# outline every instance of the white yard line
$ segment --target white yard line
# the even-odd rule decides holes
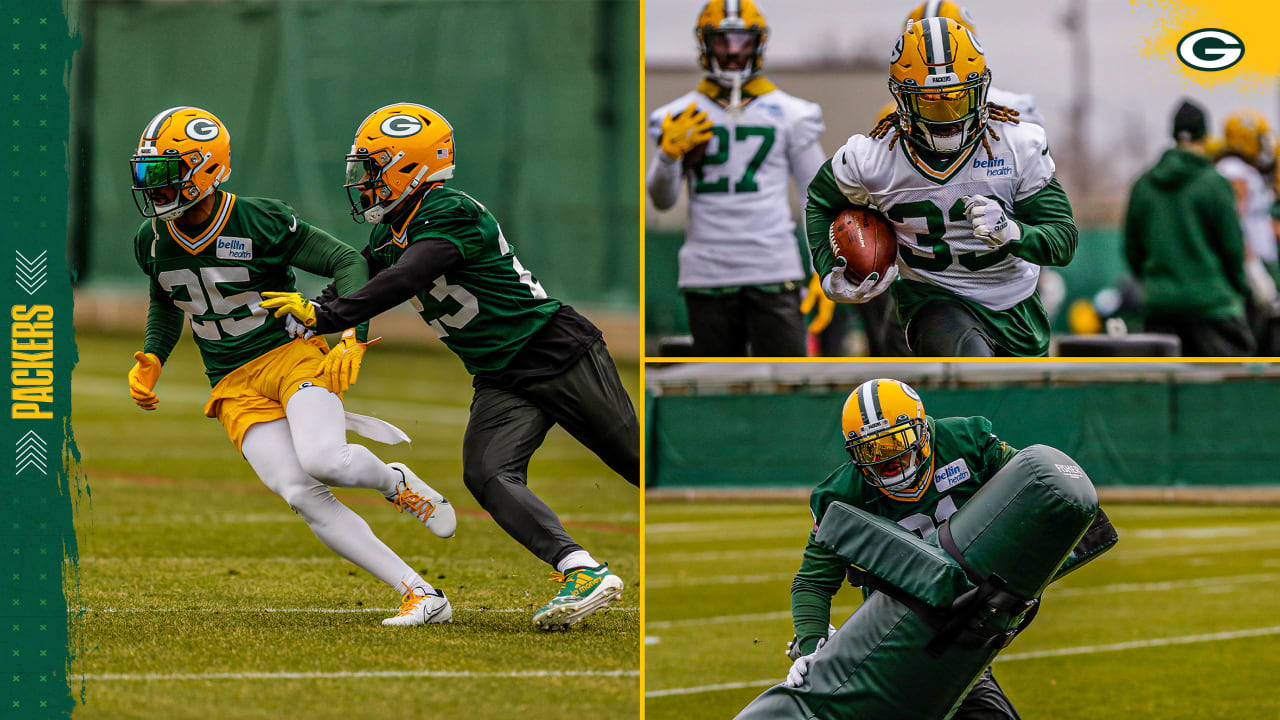
[[[647,553],[647,563],[677,563],[687,565],[700,562],[708,562],[726,560],[753,560],[770,557],[785,558],[789,556],[798,560],[803,556],[804,543],[799,543],[794,547],[766,550],[707,551],[699,552]]]
[[[1093,654],[1145,648],[1222,641],[1280,634],[1280,626],[1268,627],[1166,638],[1159,638],[1100,645],[1091,645],[1008,654],[996,657],[995,662],[999,663],[1041,658]],[[645,698],[675,696],[717,691],[771,686],[781,681],[780,677],[759,680],[649,691],[645,693]]]
[[[67,613],[246,613],[311,613],[334,614],[374,613],[394,612],[400,608],[390,607],[334,608],[200,608],[186,607],[163,607],[161,608],[68,608]],[[532,608],[507,608],[461,607],[455,609],[463,612],[492,613],[533,613]],[[609,611],[638,612],[639,606],[612,607]]]
[[[630,678],[639,676],[639,670],[554,670],[487,672],[455,671],[344,671],[322,672],[251,672],[229,673],[191,673],[85,674],[80,677],[87,681],[153,681],[262,680],[388,678],[513,679],[574,677],[601,677]]]
[[[1130,530],[1120,530],[1127,536],[1148,539],[1244,537],[1259,535],[1273,535],[1280,534],[1280,523],[1256,523],[1245,525],[1231,525],[1196,527],[1181,527],[1153,528]]]
[[[1196,578],[1172,581],[1159,581],[1143,583],[1117,583],[1108,585],[1071,587],[1058,589],[1050,588],[1046,595],[1051,598],[1132,592],[1155,592],[1259,583],[1280,582],[1280,573],[1261,573],[1255,574]],[[718,616],[665,621],[650,621],[646,623],[646,630],[662,629],[674,627],[688,627],[711,624],[764,621],[791,617],[790,610],[764,613]],[[856,605],[845,608],[833,608],[833,614],[855,611]],[[719,578],[730,584],[735,580],[727,578]],[[656,582],[649,582],[649,588],[657,587]],[[702,580],[695,579],[696,584],[702,584]],[[753,576],[738,576],[745,579]]]

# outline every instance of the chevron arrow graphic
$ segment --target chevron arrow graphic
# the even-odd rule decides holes
[[[21,473],[30,468],[37,470],[42,474],[47,474],[47,444],[42,437],[33,431],[28,431],[22,438],[17,441],[15,448],[15,475]]]
[[[16,269],[15,275],[18,286],[30,296],[39,290],[47,281],[47,251],[43,251],[34,258],[28,258],[20,251],[15,251],[17,257],[15,265]]]

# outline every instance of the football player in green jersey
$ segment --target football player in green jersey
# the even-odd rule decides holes
[[[162,367],[177,343],[186,314],[213,390],[204,415],[219,418],[231,440],[266,485],[286,500],[325,545],[402,593],[401,611],[383,625],[413,625],[451,621],[450,601],[374,535],[367,523],[335,498],[328,487],[375,488],[402,510],[407,509],[436,535],[450,537],[457,524],[449,503],[401,463],[385,464],[365,447],[345,442],[347,427],[384,442],[407,440],[401,431],[379,420],[344,413],[340,394],[355,379],[365,345],[351,332],[331,353],[321,337],[291,337],[285,320],[273,317],[259,305],[264,291],[295,289],[293,267],[333,278],[338,287],[353,291],[367,280],[367,267],[357,252],[321,230],[301,221],[291,207],[277,200],[236,196],[218,187],[230,176],[230,141],[227,127],[210,112],[192,107],[175,107],[159,113],[147,124],[131,162],[134,198],[145,220],[133,239],[136,262],[150,280],[150,300],[144,346],[128,376],[131,396],[145,410],[157,409],[156,386]]]
[[[322,334],[357,325],[405,301],[411,301],[422,317],[473,375],[475,392],[463,445],[464,482],[481,505],[507,533],[555,569],[551,578],[561,585],[556,596],[534,614],[534,623],[544,629],[562,629],[615,602],[624,583],[570,537],[554,512],[528,488],[527,465],[549,428],[558,423],[633,485],[639,485],[639,430],[635,412],[597,327],[569,306],[551,297],[517,258],[493,215],[480,202],[444,183],[453,176],[455,164],[452,128],[442,115],[420,104],[400,103],[377,109],[360,124],[347,163],[347,186],[354,220],[374,224],[365,253],[373,278],[355,293],[333,284],[313,303],[294,293],[270,294],[264,304]]]
[[[834,630],[830,625],[831,601],[847,576],[852,584],[864,585],[856,569],[816,543],[816,530],[831,502],[839,501],[886,518],[925,537],[961,507],[1018,452],[994,435],[990,421],[982,417],[935,419],[927,416],[918,394],[903,382],[878,378],[859,385],[847,399],[842,412],[842,427],[850,460],[838,468],[811,492],[810,508],[815,522],[791,591],[793,620],[796,636],[792,653],[794,661],[787,683],[800,686],[814,652]],[[961,720],[990,720],[1020,717],[987,669],[962,703],[955,717]]]

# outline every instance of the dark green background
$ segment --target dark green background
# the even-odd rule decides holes
[[[74,118],[84,171],[74,177],[72,255],[80,277],[88,283],[143,285],[128,243],[140,220],[130,194],[126,163],[146,123],[159,111],[177,105],[197,105],[218,115],[231,131],[233,173],[225,188],[238,194],[279,198],[293,205],[304,218],[358,248],[368,241],[368,227],[354,225],[343,185],[345,162],[357,125],[371,112],[392,102],[418,102],[441,112],[454,127],[458,166],[453,183],[491,208],[521,259],[553,296],[584,305],[633,311],[639,304],[639,3],[635,0],[389,0],[377,1],[295,0],[284,2],[232,0],[227,2],[89,2],[82,10],[87,50],[73,77]]]
[[[54,0],[7,1],[0,12],[1,46],[5,54],[3,98],[8,112],[0,122],[0,148],[6,160],[0,174],[0,206],[5,209],[0,225],[5,233],[0,261],[5,279],[0,288],[4,303],[6,335],[12,335],[12,308],[16,305],[50,305],[54,307],[55,418],[16,420],[5,412],[3,461],[17,471],[16,444],[32,430],[45,442],[47,467],[43,472],[30,464],[20,472],[5,472],[0,501],[0,718],[29,719],[64,716],[73,708],[66,675],[69,636],[77,653],[79,643],[74,618],[69,619],[63,593],[76,594],[76,550],[72,520],[73,498],[87,502],[84,485],[69,477],[61,456],[75,451],[68,429],[70,376],[75,359],[72,324],[72,298],[64,264],[65,232],[67,215],[69,104],[64,82],[73,52],[80,42],[69,31],[60,3]],[[13,281],[17,251],[30,261],[45,253],[46,283],[30,295]],[[11,361],[6,361],[6,379],[12,370]]]
[[[1274,484],[1280,457],[1274,426],[1266,421],[1280,403],[1280,380],[1270,378],[1209,383],[1142,382],[920,389],[927,412],[934,417],[982,415],[991,420],[999,437],[1017,448],[1039,443],[1053,446],[1076,458],[1098,486],[1186,485],[1191,486]],[[839,417],[847,392],[808,394],[753,394],[710,396],[658,396],[649,404],[648,486],[813,487],[845,460]]]

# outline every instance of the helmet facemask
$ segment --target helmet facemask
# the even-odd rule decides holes
[[[427,165],[410,164],[402,168],[395,167],[405,156],[404,151],[393,155],[386,149],[371,152],[366,148],[354,146],[346,157],[346,182],[344,186],[352,208],[351,214],[356,223],[369,222],[375,224],[383,222],[389,213],[414,192],[420,184],[422,176],[428,169]],[[414,173],[405,190],[397,196],[385,179],[386,172]]]
[[[712,79],[723,87],[740,89],[760,68],[765,34],[759,28],[745,28],[739,18],[727,18],[720,28],[703,27],[698,33],[705,68]]]
[[[213,184],[203,193],[192,178],[209,162],[210,156],[193,149],[181,155],[170,149],[161,155],[149,154],[143,150],[130,159],[133,198],[137,207],[144,217],[171,220],[178,218],[189,208],[202,200],[217,184]],[[171,199],[161,200],[167,194]]]
[[[980,141],[988,120],[987,97],[990,81],[990,70],[958,84],[939,87],[921,87],[890,79],[889,86],[897,104],[901,120],[899,129],[904,137],[916,147],[935,154],[949,155],[961,152]]]
[[[904,419],[894,425],[883,424],[879,429],[865,428],[862,435],[850,434],[845,447],[866,482],[890,495],[906,499],[914,498],[921,480],[927,478],[931,459],[928,427],[922,418]]]

